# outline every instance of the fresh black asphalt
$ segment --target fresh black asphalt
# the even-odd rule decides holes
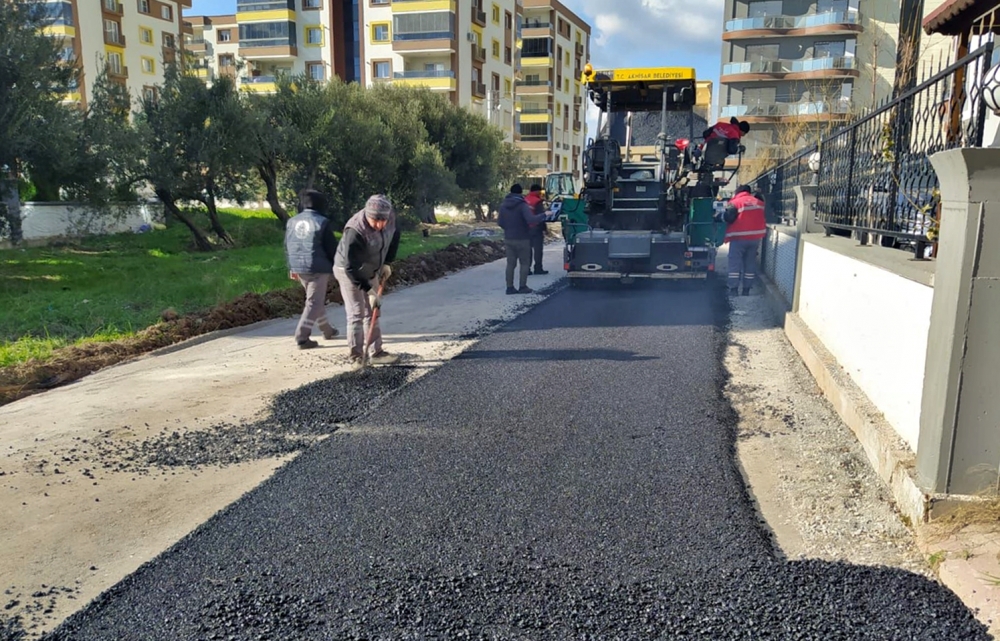
[[[48,637],[54,640],[139,639],[649,639],[986,640],[986,631],[952,593],[932,582],[904,571],[816,561],[788,562],[777,555],[749,500],[734,459],[734,416],[721,397],[725,302],[718,292],[698,288],[681,290],[561,291],[444,367],[393,394],[377,408],[306,451],[267,482],[94,601]],[[336,414],[327,396],[298,397],[304,414],[319,417]]]

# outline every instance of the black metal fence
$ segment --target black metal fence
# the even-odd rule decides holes
[[[857,236],[864,244],[877,235],[882,245],[913,249],[920,258],[936,232],[939,200],[938,180],[929,159],[930,155],[947,149],[982,146],[987,108],[983,101],[985,76],[991,62],[994,44],[990,42],[897,97],[886,102],[820,141],[816,218],[829,232]],[[775,209],[785,218],[795,204],[790,190],[797,184],[807,184],[814,178],[808,168],[808,158],[818,147],[811,147],[801,151],[774,170],[757,177],[753,182],[770,186]]]
[[[797,204],[793,188],[798,185],[808,184],[812,178],[812,172],[809,167],[809,160],[817,150],[817,146],[813,145],[803,149],[773,169],[759,176],[749,183],[751,187],[763,193],[767,207],[768,222],[777,223],[794,224]]]

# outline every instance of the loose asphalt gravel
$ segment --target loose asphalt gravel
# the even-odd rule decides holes
[[[974,640],[990,638],[968,610],[946,588],[902,570],[815,561],[787,562],[778,557],[748,498],[734,459],[734,414],[721,398],[725,303],[719,292],[696,289],[562,291],[437,371],[397,391],[372,410],[308,449],[271,479],[104,594],[46,638],[54,639],[785,639]],[[294,396],[298,404],[276,404],[276,421],[316,423],[311,433],[325,433],[342,413],[343,395],[326,395],[321,387]],[[300,424],[289,432],[311,432]]]

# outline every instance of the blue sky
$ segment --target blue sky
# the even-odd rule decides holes
[[[592,61],[595,67],[625,67],[672,66],[695,67],[698,78],[713,81],[713,98],[717,99],[720,65],[723,0],[562,0],[565,5],[585,19],[592,27]],[[188,15],[235,13],[235,0],[194,0]]]

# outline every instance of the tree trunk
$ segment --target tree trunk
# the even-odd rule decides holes
[[[7,236],[11,243],[15,245],[21,242],[23,238],[21,220],[19,195],[16,186],[16,182],[11,183],[0,183],[0,240]]]
[[[202,251],[212,251],[213,247],[202,231],[195,225],[193,221],[176,206],[175,199],[169,191],[161,189],[156,189],[155,193],[164,205],[165,211],[168,215],[172,215],[184,224],[193,235],[197,248]]]
[[[219,219],[216,205],[214,181],[209,180],[206,187],[207,197],[202,201],[208,211],[211,227],[218,239],[226,244],[231,246],[235,244],[232,238],[223,227]]]
[[[266,187],[266,198],[271,210],[282,223],[283,226],[288,222],[289,216],[286,210],[282,205],[278,197],[276,171],[272,162],[268,161],[258,165],[258,172]]]

